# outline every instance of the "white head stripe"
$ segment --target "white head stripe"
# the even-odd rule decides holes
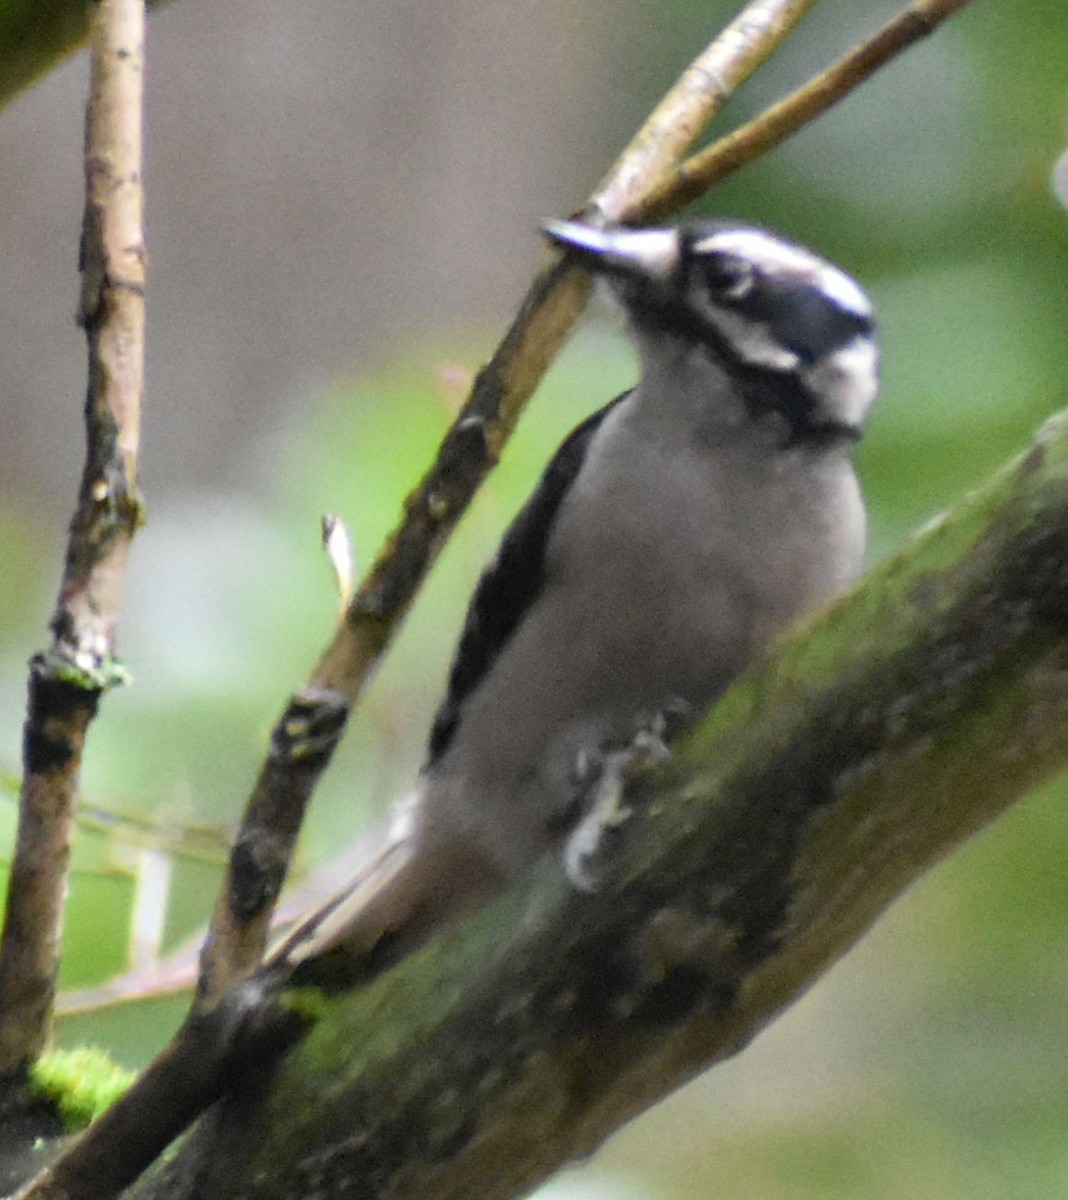
[[[866,294],[848,275],[824,260],[799,247],[760,230],[727,228],[719,230],[695,243],[692,249],[697,253],[725,252],[738,255],[761,268],[807,277],[846,311],[870,318],[874,311]]]

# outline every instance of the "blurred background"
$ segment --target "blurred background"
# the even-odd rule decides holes
[[[135,683],[107,699],[90,741],[63,984],[89,988],[129,965],[135,893],[151,919],[165,890],[164,951],[205,922],[230,830],[266,747],[266,731],[330,634],[337,601],[317,536],[322,512],[343,515],[367,564],[544,256],[537,221],[576,209],[659,96],[738,5],[734,1],[446,0],[322,0],[314,5],[176,0],[152,16],[148,49],[149,376],[142,475],[150,521],[134,546],[121,647]],[[645,1115],[545,1191],[556,1200],[887,1200],[1063,1197],[1068,1191],[1068,818],[1063,781],[1028,800],[913,889],[854,952],[746,1052]],[[878,303],[885,351],[884,393],[860,456],[878,559],[1024,445],[1042,420],[1068,401],[1068,7],[1060,0],[981,0],[818,123],[716,193],[700,207],[784,229],[858,274]],[[0,112],[0,564],[0,834],[11,843],[26,658],[44,643],[81,461],[84,340],[74,326],[86,56],[80,53]],[[317,798],[300,853],[304,872],[364,830],[413,778],[471,586],[500,533],[565,430],[632,380],[634,366],[614,315],[598,308],[570,344],[433,577]],[[892,3],[826,0],[729,109],[731,124],[801,81],[895,12]],[[74,1015],[61,1024],[62,1041],[98,1040],[129,1064],[144,1062],[182,1015],[180,997]]]

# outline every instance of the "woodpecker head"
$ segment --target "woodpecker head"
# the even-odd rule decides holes
[[[732,222],[691,221],[669,228],[603,230],[573,222],[553,222],[544,225],[545,233],[583,267],[608,279],[628,314],[646,356],[684,350],[712,359],[726,374],[749,411],[758,418],[774,412],[787,420],[794,439],[858,436],[878,390],[878,354],[872,304],[858,284],[838,268],[802,246],[763,229]]]

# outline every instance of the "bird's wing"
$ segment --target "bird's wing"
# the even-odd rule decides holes
[[[630,393],[624,393],[579,424],[559,447],[542,476],[540,482],[507,531],[495,557],[482,576],[470,605],[450,674],[446,696],[435,717],[429,740],[427,766],[431,766],[446,752],[459,723],[463,703],[488,672],[504,646],[518,628],[544,582],[546,548],[557,511],[581,469],[591,441],[608,413]]]

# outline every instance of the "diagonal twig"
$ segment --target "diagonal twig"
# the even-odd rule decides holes
[[[347,608],[333,640],[303,686],[293,696],[273,732],[271,748],[246,807],[202,959],[198,1006],[209,1008],[260,964],[272,911],[283,881],[307,803],[338,742],[355,700],[411,604],[421,582],[513,430],[524,405],[580,315],[589,290],[583,274],[559,262],[537,278],[492,360],[478,375],[467,403],[445,438],[433,466],[406,501],[403,520]],[[694,61],[648,120],[583,209],[588,220],[618,220],[637,206],[651,186],[675,170],[681,157],[738,86],[777,47],[816,0],[754,0]]]
[[[140,412],[143,395],[144,298],[141,163],[143,0],[101,0],[90,6],[91,76],[85,139],[86,194],[81,251],[82,284],[79,317],[88,341],[87,454],[56,608],[51,621],[52,646],[31,659],[24,741],[24,772],[17,839],[0,950],[0,1075],[16,1074],[41,1052],[50,1026],[58,964],[71,831],[86,732],[104,691],[124,678],[115,656],[115,634],[129,544],[143,517],[136,483]]]
[[[908,47],[932,33],[938,26],[972,0],[918,0],[819,75],[752,120],[686,160],[673,177],[659,183],[645,195],[643,205],[627,218],[654,220],[670,215],[702,196],[725,177],[758,158],[822,114]]]
[[[786,3],[757,3],[747,5],[687,69],[647,119],[582,210],[586,221],[623,221],[630,210],[644,211],[647,195],[659,181],[673,173],[682,155],[689,149],[742,83],[775,52],[816,0],[792,0]]]

